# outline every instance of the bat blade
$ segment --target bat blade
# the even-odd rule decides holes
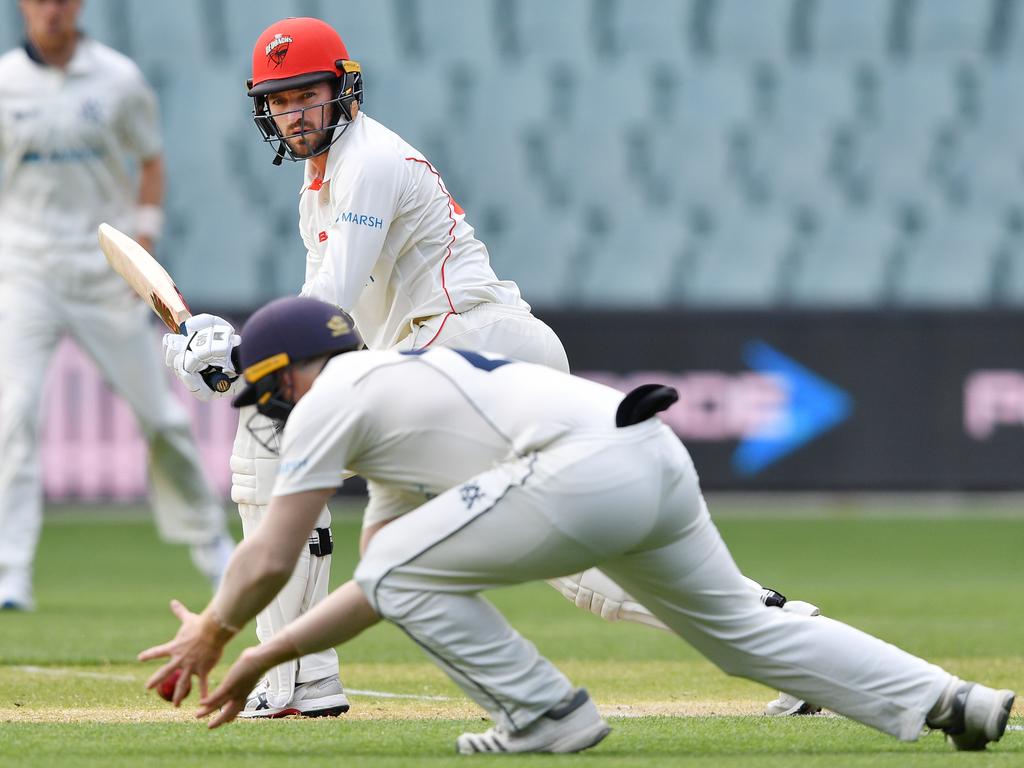
[[[186,334],[185,322],[193,316],[180,292],[166,270],[134,239],[106,223],[101,223],[98,230],[98,236],[100,247],[113,270],[120,275],[160,318],[172,333]],[[219,368],[209,367],[199,373],[211,390],[223,393],[230,389],[233,379]]]
[[[101,223],[98,230],[99,244],[109,264],[152,309],[172,332],[180,333],[185,322],[191,317],[191,313],[179,290],[165,269],[134,239],[106,223]]]

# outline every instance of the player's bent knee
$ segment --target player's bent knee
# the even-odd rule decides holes
[[[375,611],[383,618],[388,618],[378,604],[377,595],[379,582],[387,570],[371,559],[363,558],[357,566],[353,575],[353,579],[360,588]]]
[[[431,600],[431,594],[424,584],[413,583],[410,578],[393,565],[372,558],[368,561],[364,559],[356,569],[353,578],[363,592],[371,606],[381,618],[399,623],[406,619],[426,601]]]

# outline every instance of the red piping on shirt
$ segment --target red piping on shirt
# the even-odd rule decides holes
[[[440,326],[437,331],[431,339],[419,348],[421,349],[425,349],[431,345],[438,337],[441,333],[446,323],[448,318],[452,316],[453,312],[450,312],[445,314],[444,318]]]
[[[450,240],[447,249],[447,253],[441,265],[441,274],[442,286],[452,314],[456,312],[446,285],[445,278],[445,266],[452,253],[452,247],[455,241],[454,230],[456,226],[456,222],[453,213],[455,203],[449,192],[445,188],[440,176],[430,163],[424,159],[412,157],[407,157],[406,160],[421,163],[427,166],[430,172],[436,177],[439,188],[448,199],[448,214],[451,221],[451,227],[448,233]]]

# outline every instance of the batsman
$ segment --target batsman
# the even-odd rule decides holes
[[[306,164],[299,200],[299,230],[307,251],[305,279],[300,295],[325,301],[349,311],[366,346],[372,350],[418,350],[440,346],[492,353],[568,372],[567,354],[555,333],[532,314],[514,282],[499,280],[490,266],[488,253],[433,165],[416,149],[362,111],[364,96],[361,67],[349,54],[339,34],[329,24],[314,18],[290,18],[271,25],[259,36],[252,55],[252,78],[248,84],[256,127],[273,151],[275,165],[286,159]],[[316,716],[340,714],[349,706],[339,679],[337,654],[331,648],[274,668],[252,693],[240,717]],[[265,517],[277,471],[278,437],[271,422],[250,407],[242,410],[231,462],[233,475],[232,498],[237,504],[247,538]],[[264,643],[327,596],[332,547],[329,510],[323,508],[290,581],[257,619],[257,636]],[[192,392],[204,400],[229,394],[211,391],[200,374],[211,366],[235,372],[232,353],[240,338],[225,319],[203,314],[189,320],[190,336],[166,335],[164,343],[165,361]],[[598,570],[552,581],[569,600],[610,620],[625,618],[664,628],[664,624]],[[379,529],[421,501],[369,479],[361,550]],[[782,715],[807,709],[804,701],[784,695],[768,706]],[[750,580],[747,586],[768,604],[785,600]],[[790,600],[785,610],[814,615],[816,607]]]

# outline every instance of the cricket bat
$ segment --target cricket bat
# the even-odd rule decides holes
[[[147,304],[157,315],[172,333],[188,334],[185,323],[193,316],[182,295],[165,269],[134,239],[106,223],[100,223],[98,231],[99,244],[109,264]],[[200,374],[212,391],[225,392],[231,387],[232,378],[216,367],[209,367]]]

